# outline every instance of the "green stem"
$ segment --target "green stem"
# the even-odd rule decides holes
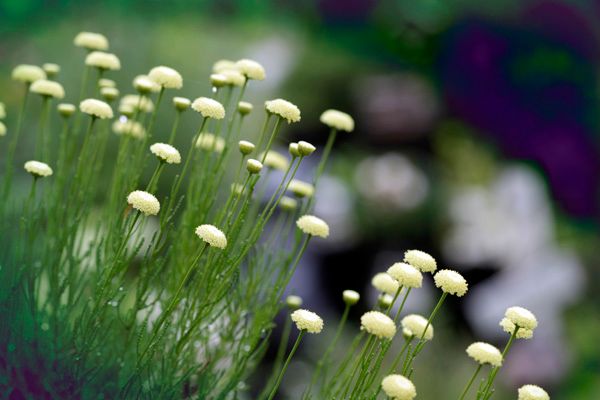
[[[375,337],[372,335],[370,335],[362,351],[356,361],[356,363],[349,381],[347,381],[346,387],[343,394],[342,398],[345,398],[351,385],[352,387],[352,391],[350,394],[350,399],[355,399],[354,395],[356,391],[362,382],[367,361],[371,362],[369,356],[370,356],[372,349],[375,344]],[[356,382],[352,386],[352,382],[357,371],[360,372]]]
[[[410,293],[412,288],[410,287],[408,287],[406,292],[404,296],[400,306],[398,309],[394,318],[394,322],[397,323],[397,321],[402,311],[408,296]]]
[[[495,366],[490,372],[482,397],[484,399],[488,399],[491,395],[490,391],[497,374],[501,368],[499,366]],[[520,328],[519,326],[515,325],[515,329],[512,333],[508,341],[503,350],[502,355],[502,360],[504,360],[506,355],[511,347],[516,337],[517,333]]]
[[[267,112],[260,133],[258,142],[255,148],[257,152],[260,152],[261,147],[264,140],[270,119],[272,115],[272,114]],[[264,164],[264,160],[265,156],[264,155],[262,161]],[[265,154],[266,156],[266,151]]]
[[[155,124],[158,111],[159,108],[164,94],[165,89],[162,85],[158,95],[155,107],[151,116],[149,124],[146,132],[147,134],[147,141],[148,139],[149,141],[152,136],[152,131]]]
[[[161,228],[163,228],[164,224],[167,220],[172,209],[175,204],[175,198],[177,197],[181,184],[187,173],[196,146],[196,142],[199,136],[204,129],[208,121],[208,118],[203,118],[203,119],[198,130],[194,136],[186,157],[183,168],[181,174],[177,176],[171,190],[167,207],[161,219]]]
[[[89,75],[89,71],[91,67],[86,65],[83,72],[82,77],[79,96],[79,101],[83,100],[84,97],[86,93],[86,89],[88,77]]]
[[[313,182],[313,185],[316,187],[319,180],[324,171],[324,169],[330,154],[337,135],[337,130],[334,128],[332,128],[329,135],[324,149],[323,154],[317,167]]]
[[[151,193],[153,192],[158,181],[162,171],[165,165],[165,161],[159,159],[159,163],[155,169],[153,174],[145,190],[146,191]]]
[[[288,345],[291,332],[292,321],[290,317],[286,316],[281,338],[273,364],[272,372],[265,386],[263,391],[258,398],[263,398],[267,395],[267,391],[272,387],[277,377],[277,371],[280,371],[282,365],[284,361],[285,352]]]
[[[29,95],[29,91],[30,83],[25,83],[25,92],[23,96],[17,120],[17,123],[14,135],[9,144],[6,162],[5,175],[3,193],[4,201],[1,203],[6,204],[6,199],[11,187],[13,168],[13,162],[16,149],[22,128],[27,103]]]
[[[464,400],[464,399],[468,392],[471,386],[475,380],[480,371],[482,367],[482,364],[479,364],[477,368],[472,376],[466,385],[459,399],[460,400]]]
[[[301,330],[295,342],[293,347],[284,364],[279,374],[275,384],[267,400],[272,400],[277,392],[279,386],[287,368],[292,358],[296,351],[305,332],[304,330]]]
[[[312,387],[321,376],[320,372],[327,363],[331,353],[335,348],[343,330],[345,326],[349,313],[351,305],[346,302],[346,305],[339,324],[336,330],[334,337],[332,341],[321,358],[318,363],[306,392],[309,393]]]
[[[181,113],[181,111],[177,110],[171,132],[169,137],[168,144],[172,145],[174,142],[179,124]]]
[[[164,313],[161,314],[161,317],[154,326],[152,335],[145,348],[138,358],[136,367],[136,371],[139,371],[145,356],[153,345],[153,343],[166,319],[170,316],[178,302],[180,296],[188,280],[208,246],[205,242],[197,255],[189,266],[185,274]],[[135,375],[134,373],[126,386],[127,387]]]
[[[261,162],[262,163],[264,163],[266,157],[278,132],[279,132],[281,125],[282,118],[280,116],[276,121],[269,139],[265,148]]]
[[[420,352],[424,346],[425,341],[424,338],[428,328],[435,317],[440,308],[444,301],[447,296],[447,292],[443,292],[442,296],[441,296],[429,317],[417,344],[414,348],[412,352],[407,355],[407,362],[404,367],[403,371],[403,375],[407,376],[406,375],[413,362],[416,357]]]
[[[48,155],[47,140],[45,132],[46,128],[46,124],[49,111],[50,100],[50,96],[42,96],[42,108],[39,122],[38,135],[37,139],[35,155],[38,160],[46,162],[50,162]]]

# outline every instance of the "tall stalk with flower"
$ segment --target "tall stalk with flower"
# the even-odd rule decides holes
[[[114,79],[126,75],[106,36],[84,31],[76,36],[73,44],[85,50],[79,89],[70,94],[59,81],[60,65],[18,65],[11,76],[25,89],[17,112],[0,105],[0,119],[14,115],[15,125],[0,123],[0,140],[7,139],[0,211],[1,236],[0,309],[5,322],[0,325],[0,393],[9,398],[173,398],[228,399],[248,394],[245,383],[256,369],[266,349],[276,316],[284,307],[282,296],[311,241],[329,237],[328,223],[312,213],[313,201],[338,131],[352,132],[355,125],[351,115],[328,109],[319,118],[331,131],[322,152],[304,140],[288,144],[288,155],[277,152],[285,124],[300,123],[301,111],[294,103],[281,99],[266,100],[263,113],[245,99],[246,92],[267,76],[263,66],[254,60],[217,61],[211,74],[212,94],[190,93],[189,99],[177,91],[185,90],[183,76],[174,68],[159,65],[131,78],[133,93],[122,95]],[[462,296],[467,292],[467,282],[456,271],[442,270],[434,275],[435,284],[443,293],[428,317],[407,315],[400,319],[408,294],[421,287],[424,273],[437,271],[435,259],[422,251],[410,250],[384,273],[374,276],[373,285],[382,292],[380,308],[362,314],[361,326],[343,360],[335,357],[341,334],[361,294],[349,289],[341,295],[346,307],[334,335],[304,391],[304,398],[366,399],[385,395],[398,399],[413,399],[418,389],[411,383],[415,360],[433,335],[433,323],[448,294]],[[288,297],[289,317],[273,371],[259,397],[270,400],[276,397],[305,333],[320,333],[325,324],[317,314],[300,308],[299,298]],[[501,362],[515,338],[530,337],[538,322],[524,309],[510,308],[501,324],[511,335],[503,352],[481,342],[468,347],[467,353],[480,364],[461,396],[466,399],[484,363],[493,366],[477,390],[478,399],[490,399]],[[23,169],[31,175],[30,190],[23,195],[14,184],[21,170],[13,165],[17,151],[28,155]],[[305,157],[321,157],[309,183],[295,178]],[[179,130],[181,117],[190,108],[198,126],[192,134]],[[257,136],[243,136],[245,122],[257,115],[263,125]],[[530,385],[519,390],[520,399],[543,398],[543,389]],[[158,132],[159,110],[170,107],[167,136]],[[38,128],[33,134],[22,129],[25,119],[38,120]],[[286,352],[293,320],[299,332],[290,351]],[[23,147],[22,135],[31,135],[35,147]],[[109,169],[107,183],[101,187],[96,178]],[[404,341],[399,353],[391,351],[399,335]],[[40,96],[41,105],[29,98],[29,92]],[[54,99],[67,100],[53,108]],[[273,191],[268,180],[278,180]],[[175,170],[174,179],[164,173]]]

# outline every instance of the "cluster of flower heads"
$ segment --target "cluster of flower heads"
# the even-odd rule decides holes
[[[389,313],[402,291],[407,297],[411,289],[422,287],[423,273],[431,273],[436,287],[442,291],[442,297],[429,318],[414,314],[404,316],[400,321],[401,334],[407,341],[418,340],[419,344],[433,340],[434,332],[432,321],[446,295],[464,296],[468,290],[468,283],[458,272],[448,269],[437,270],[436,259],[421,250],[407,250],[404,259],[391,265],[386,272],[377,273],[372,279],[372,284],[380,293],[380,310],[367,311],[360,318],[361,330],[377,340],[392,341],[396,335],[398,313],[394,319]],[[132,118],[138,114],[155,112],[157,107],[148,95],[152,93],[162,93],[166,89],[180,89],[183,85],[183,78],[175,69],[165,66],[156,66],[144,75],[137,75],[132,83],[137,93],[122,96],[117,109],[122,116],[111,125],[115,134],[143,140],[148,134],[146,126]],[[12,71],[12,78],[25,84],[30,92],[40,95],[45,100],[65,98],[65,91],[61,84],[52,79],[61,71],[57,64],[45,64],[43,68],[33,65],[19,65]],[[243,87],[250,80],[263,80],[266,76],[264,68],[256,61],[244,59],[237,61],[221,60],[214,64],[210,82],[216,88],[227,86]],[[74,38],[74,45],[88,50],[84,65],[98,70],[101,76],[105,71],[116,71],[122,67],[117,55],[108,52],[109,42],[102,34],[83,32]],[[99,92],[103,100],[91,98],[82,100],[79,105],[80,112],[91,116],[91,121],[114,118],[112,102],[121,95],[114,81],[104,78],[98,80]],[[501,328],[511,335],[511,339],[530,339],[538,323],[533,313],[521,307],[509,307],[500,323]],[[193,100],[182,97],[173,97],[172,105],[180,113],[190,108],[200,114],[204,120],[223,120],[226,116],[226,108],[218,101],[208,97],[199,97]],[[300,331],[315,334],[320,333],[324,326],[323,318],[313,312],[301,308],[303,299],[293,295],[286,298],[287,307],[292,310],[291,319]],[[407,376],[391,372],[381,380],[381,388],[390,399],[409,400],[417,397],[416,387]],[[249,174],[259,174],[264,167],[284,171],[290,168],[289,159],[274,150],[266,149],[255,158],[246,159],[246,169]],[[497,370],[503,364],[503,352],[489,343],[475,342],[467,347],[466,354],[481,365],[487,364]],[[158,215],[162,207],[155,195],[145,190],[134,190],[127,197],[127,202],[131,208],[146,216]],[[293,124],[301,120],[300,108],[287,100],[273,99],[265,102],[264,107],[268,115]],[[296,197],[281,196],[278,206],[283,210],[295,210],[299,199],[314,196],[314,184],[291,178],[286,189]],[[309,239],[313,237],[328,238],[329,225],[314,215],[304,215],[296,220],[296,227]],[[223,250],[228,246],[227,235],[213,224],[203,224],[195,227],[195,234],[208,246]],[[348,114],[335,110],[325,110],[319,120],[334,131],[354,131],[355,122]],[[202,130],[195,138],[193,146],[204,151],[222,153],[227,145],[226,141],[218,135]],[[158,142],[150,145],[150,151],[161,164],[180,164],[183,160],[178,150],[170,144]],[[546,400],[550,397],[541,387],[526,384],[518,390],[518,400]],[[47,177],[53,174],[52,168],[44,162],[31,160],[23,166],[34,178]],[[289,144],[289,152],[293,159],[309,156],[317,149],[308,142],[301,141]],[[245,157],[257,150],[255,144],[246,139],[238,142],[238,150]],[[77,110],[74,104],[60,103],[56,108],[63,118],[70,118]],[[349,308],[360,300],[360,294],[352,290],[344,290],[342,298]],[[253,104],[240,100],[236,110],[242,118],[252,112]],[[6,115],[4,104],[0,103],[0,136],[6,135],[7,130],[2,120]],[[244,186],[235,181],[231,186],[233,194],[243,194]],[[417,355],[416,348],[414,353],[407,355],[408,362]],[[486,389],[490,391],[492,380]]]

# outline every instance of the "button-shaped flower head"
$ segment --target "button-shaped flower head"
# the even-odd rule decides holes
[[[82,112],[94,117],[102,119],[107,119],[113,117],[113,113],[112,109],[109,104],[103,101],[95,99],[86,99],[81,102],[79,107]]]
[[[436,287],[440,288],[444,292],[449,294],[453,294],[459,297],[463,296],[468,291],[468,285],[465,279],[458,272],[451,270],[440,270],[435,274],[434,279]]]
[[[148,75],[150,79],[162,87],[167,88],[180,89],[183,84],[183,80],[181,75],[175,69],[165,66],[158,66],[151,69]]]
[[[500,367],[502,363],[503,359],[502,355],[498,348],[490,344],[483,342],[475,342],[468,346],[466,350],[467,354],[473,359],[480,364],[489,364],[496,367]]]
[[[193,101],[192,105],[192,109],[200,113],[203,117],[207,118],[218,119],[223,119],[225,116],[225,109],[221,103],[213,99],[205,97],[199,97]]]
[[[403,331],[406,336],[413,336],[419,339],[423,337],[424,340],[432,340],[434,335],[434,330],[431,324],[427,325],[427,319],[420,315],[416,314],[411,314],[406,316],[401,320],[401,324]],[[428,328],[425,330],[426,326]]]
[[[392,339],[396,332],[396,327],[393,320],[383,313],[376,311],[369,311],[361,316],[361,329],[364,330],[370,334],[382,339]]]
[[[322,113],[320,117],[320,121],[331,128],[348,132],[352,132],[354,129],[354,122],[353,118],[349,115],[343,112],[336,110],[330,109]]]
[[[381,385],[383,390],[386,395],[392,399],[397,400],[413,400],[416,396],[416,389],[413,383],[407,378],[401,375],[393,374],[394,375],[389,375],[383,378]]]
[[[437,269],[437,265],[435,259],[429,254],[419,250],[409,250],[405,252],[404,258],[404,262],[405,262],[420,270],[422,272],[429,272],[433,273]]]
[[[74,39],[75,46],[84,48],[90,50],[107,50],[109,47],[109,43],[107,39],[104,35],[98,33],[88,32],[80,32]]]
[[[219,229],[213,225],[208,224],[204,224],[197,227],[195,231],[196,235],[201,238],[204,242],[208,243],[210,246],[218,248],[223,249],[227,246],[227,239],[224,233]]]
[[[150,146],[150,150],[158,159],[170,164],[179,164],[181,161],[181,157],[179,151],[171,145],[163,143],[155,143]]]
[[[296,122],[300,121],[301,115],[299,108],[295,105],[288,101],[281,99],[273,99],[265,102],[265,107],[268,112],[276,115],[284,119],[289,123]]]
[[[135,209],[141,212],[147,216],[150,215],[157,215],[160,210],[160,204],[156,197],[150,193],[145,191],[137,190],[130,193],[127,198],[127,202]]]
[[[324,324],[322,318],[315,313],[304,309],[298,309],[291,314],[291,319],[296,323],[297,329],[311,333],[316,334],[321,332],[323,328]]]
[[[53,171],[51,167],[47,164],[39,161],[32,160],[28,161],[24,164],[24,169],[29,173],[36,178],[41,177],[47,177],[52,175]]]
[[[311,215],[304,215],[298,219],[296,223],[299,229],[306,234],[313,236],[317,236],[323,238],[327,238],[329,235],[329,227],[327,223],[321,219],[315,216]]]

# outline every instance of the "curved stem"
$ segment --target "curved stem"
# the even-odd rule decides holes
[[[481,398],[485,399],[489,398],[491,395],[490,391],[496,376],[500,369],[500,367],[496,366],[491,370]],[[520,328],[519,326],[515,326],[515,330],[512,333],[502,353],[502,361],[505,357],[512,345]]]
[[[280,129],[281,125],[282,118],[280,116],[276,121],[269,139],[265,148],[261,162],[263,164],[266,157],[266,156],[269,151],[276,136]]]
[[[480,371],[482,367],[482,364],[479,364],[477,368],[465,387],[460,397],[459,396],[459,400],[464,400],[464,399],[468,392],[471,386],[475,380]]]
[[[280,384],[282,379],[289,364],[298,347],[301,340],[305,332],[304,330],[301,330],[295,342],[293,347],[284,364],[280,373],[279,374],[275,384],[267,400],[272,400],[274,397]]]
[[[336,138],[337,133],[336,129],[332,128],[328,137],[328,139],[324,148],[322,156],[319,163],[314,177],[313,184],[315,188],[323,172],[331,151]]]
[[[423,348],[425,342],[424,338],[428,328],[435,317],[440,308],[444,301],[447,296],[447,292],[443,292],[442,296],[441,296],[429,317],[417,344],[411,352],[407,356],[407,362],[404,367],[403,371],[403,375],[407,376],[406,375],[414,360]]]
[[[267,112],[260,133],[258,142],[255,147],[257,152],[259,152],[262,146],[268,126],[272,114]],[[262,158],[261,162],[264,163],[264,160],[266,156],[266,151],[265,154]]]
[[[160,160],[159,163],[155,169],[153,174],[145,190],[146,191],[152,193],[154,190],[163,169],[166,163],[162,160]]]
[[[320,372],[327,363],[331,353],[335,348],[343,330],[345,326],[349,313],[351,305],[346,302],[346,305],[339,324],[336,330],[334,337],[332,341],[319,361],[313,375],[309,385],[305,393],[310,393],[312,386],[316,383],[317,379],[321,376]]]
[[[398,309],[394,318],[394,322],[396,323],[402,311],[408,296],[410,293],[412,288],[410,287],[408,287],[406,292],[401,303],[399,308]]]

